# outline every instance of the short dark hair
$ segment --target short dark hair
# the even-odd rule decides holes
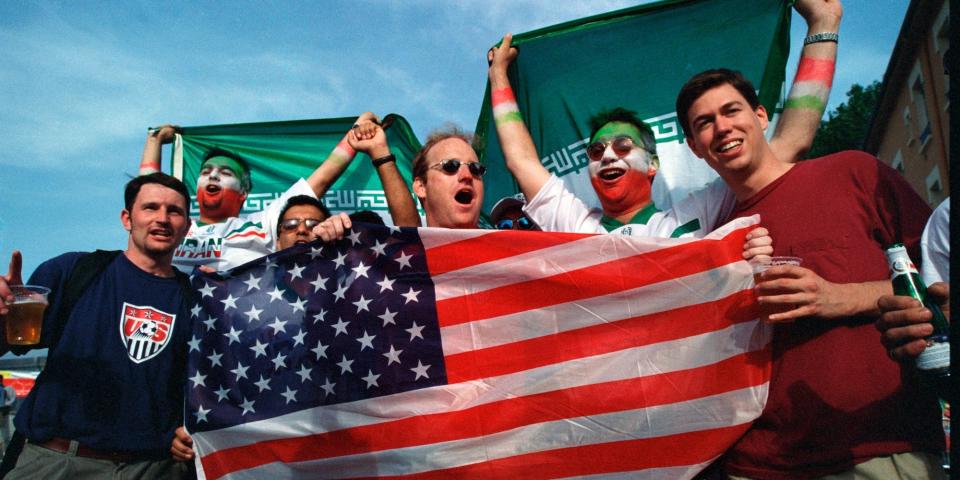
[[[721,68],[705,70],[693,76],[684,84],[679,93],[676,102],[676,114],[686,137],[691,137],[691,130],[688,116],[689,110],[693,103],[709,90],[729,83],[745,98],[752,109],[756,110],[760,105],[754,86],[741,72],[728,69]]]
[[[185,211],[189,215],[191,201],[189,191],[183,182],[176,178],[161,172],[156,172],[149,174],[135,177],[126,184],[124,194],[125,209],[130,211],[142,187],[147,184],[157,184],[174,190],[183,197],[186,207]]]
[[[645,149],[652,153],[656,154],[656,140],[652,128],[637,116],[636,112],[621,107],[617,107],[612,109],[602,111],[593,116],[589,119],[589,123],[591,130],[589,137],[592,140],[598,131],[607,124],[613,122],[627,123],[636,127],[640,133],[641,139],[644,143]]]
[[[474,137],[455,126],[451,125],[441,129],[430,133],[426,142],[417,153],[412,162],[413,178],[419,178],[425,181],[428,167],[426,163],[426,156],[433,147],[442,141],[452,138],[460,139],[472,147],[476,151],[477,149],[474,143]]]
[[[289,198],[280,213],[278,219],[278,228],[279,230],[279,225],[288,209],[295,206],[302,205],[309,205],[318,208],[325,217],[319,220],[324,220],[331,215],[329,210],[321,201],[314,197],[309,195],[296,195]]]
[[[238,154],[218,147],[213,147],[205,154],[201,164],[201,170],[206,161],[215,157],[225,157],[230,158],[238,162],[243,168],[245,172],[238,172],[241,181],[241,185],[247,193],[252,192],[253,187],[251,175],[251,169],[248,163]]]
[[[360,210],[362,211],[357,211],[349,215],[352,222],[356,222],[374,224],[378,225],[385,226],[385,222],[381,216],[375,212],[370,210]]]

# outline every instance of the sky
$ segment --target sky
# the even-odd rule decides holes
[[[486,79],[486,51],[507,31],[518,33],[637,4],[618,0],[555,2],[547,0],[367,1],[282,2],[278,1],[180,2],[112,1],[30,2],[15,0],[0,2],[0,182],[0,273],[4,273],[12,251],[19,248],[24,254],[24,280],[43,261],[64,252],[125,248],[126,235],[119,222],[123,186],[137,169],[147,127],[169,122],[187,126],[354,116],[366,111],[403,114],[422,140],[429,131],[449,121],[472,130],[480,110]],[[882,78],[909,2],[902,0],[845,0],[840,36],[838,70],[828,110],[835,108],[853,83],[867,84]],[[794,77],[800,40],[806,31],[802,18],[794,12],[787,79]],[[167,170],[169,150],[165,150],[163,168]]]

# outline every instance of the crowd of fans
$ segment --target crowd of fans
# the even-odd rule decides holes
[[[506,70],[519,54],[508,35],[488,53],[492,105],[500,148],[521,193],[497,201],[490,214],[496,229],[660,237],[701,238],[733,218],[760,214],[761,226],[746,236],[744,259],[780,254],[803,257],[803,266],[778,266],[765,271],[756,283],[757,302],[783,310],[768,319],[774,324],[772,377],[766,411],[707,474],[728,478],[943,478],[939,454],[945,447],[936,392],[920,383],[912,361],[925,347],[931,313],[914,299],[892,295],[884,248],[902,242],[932,285],[928,291],[946,310],[949,293],[947,203],[927,222],[931,210],[895,171],[864,152],[848,151],[802,162],[822,117],[833,75],[841,8],[837,0],[801,0],[795,5],[809,26],[797,74],[776,132],[767,140],[768,112],[759,104],[754,86],[739,73],[719,68],[698,73],[679,89],[675,108],[689,148],[720,175],[717,181],[666,211],[656,208],[649,193],[660,162],[652,130],[634,112],[620,107],[600,112],[593,118],[587,154],[590,179],[602,208],[591,208],[545,168],[519,111]],[[414,194],[422,207],[424,227],[477,229],[484,198],[484,166],[466,133],[451,129],[432,134],[414,158],[412,186],[401,177],[378,117],[367,111],[310,176],[295,183],[265,210],[245,216],[239,212],[252,187],[250,165],[238,154],[218,148],[206,153],[197,181],[198,219],[190,219],[190,193],[181,181],[160,172],[160,148],[174,138],[178,127],[166,124],[148,134],[139,175],[127,184],[121,222],[129,234],[126,249],[97,263],[93,254],[68,253],[42,263],[27,282],[52,288],[41,346],[50,347],[47,366],[16,417],[17,437],[4,459],[9,478],[104,478],[123,468],[125,478],[190,478],[194,450],[181,418],[192,292],[183,273],[197,268],[222,271],[296,244],[342,239],[355,222],[384,224],[374,211],[332,214],[320,200],[360,150],[370,158],[384,187],[393,226],[421,227]],[[155,353],[134,352],[134,333],[123,343],[105,341],[122,324],[144,316],[182,319],[169,324],[168,339]],[[14,253],[8,273],[0,279],[0,298],[10,299],[10,285],[22,284],[19,253]],[[78,270],[90,278],[78,287]],[[202,255],[216,245],[217,255]]]

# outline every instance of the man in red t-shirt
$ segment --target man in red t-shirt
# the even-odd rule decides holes
[[[678,96],[676,111],[690,148],[719,174],[735,194],[738,203],[731,217],[759,214],[774,241],[774,254],[802,257],[802,267],[784,266],[767,269],[757,284],[758,302],[788,310],[769,317],[775,324],[772,377],[766,410],[724,458],[724,471],[733,478],[813,478],[843,473],[861,478],[942,478],[936,453],[944,447],[936,398],[918,384],[915,369],[889,359],[873,323],[878,315],[877,298],[892,291],[883,249],[893,243],[904,243],[914,258],[919,258],[919,239],[930,210],[898,173],[866,153],[850,151],[793,164],[779,162],[763,134],[768,120],[751,84],[737,72],[722,69],[703,72],[687,82]]]

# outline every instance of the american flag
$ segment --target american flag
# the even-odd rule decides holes
[[[357,227],[336,244],[316,243],[285,250],[222,275],[198,274],[194,279],[201,301],[192,311],[186,427],[193,437],[200,478],[546,478],[596,476],[608,478],[689,478],[705,467],[739,437],[764,407],[770,373],[768,327],[757,321],[750,267],[740,258],[745,235],[757,219],[739,219],[703,240],[646,240],[622,236],[531,232]]]

